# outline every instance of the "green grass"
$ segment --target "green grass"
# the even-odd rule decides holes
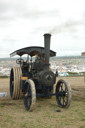
[[[1,103],[0,106],[0,108],[3,108],[4,107]]]
[[[23,103],[23,100],[10,100],[8,97],[8,100],[1,100],[0,103],[0,122],[1,128],[10,128],[8,127],[16,128],[14,127],[23,128],[85,128],[85,97],[83,96],[79,97],[77,96],[73,96],[71,106],[67,109],[63,109],[58,107],[56,100],[56,98],[54,97],[51,99],[38,99],[36,103],[36,107],[34,111],[33,112],[29,112],[25,110]],[[56,111],[59,110],[60,110],[60,112]]]
[[[8,78],[8,76],[0,76],[1,80],[3,78]]]

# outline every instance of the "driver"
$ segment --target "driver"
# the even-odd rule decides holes
[[[33,68],[37,70],[38,70],[42,69],[44,62],[40,55],[38,54],[36,54],[35,57],[35,61],[33,65]]]
[[[40,61],[40,55],[39,57],[37,53],[35,56],[35,61],[36,63]]]

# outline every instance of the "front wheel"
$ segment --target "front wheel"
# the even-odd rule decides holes
[[[63,108],[68,108],[71,102],[71,97],[72,97],[70,85],[65,81],[61,79],[57,82],[56,89],[56,99],[59,106]]]
[[[26,109],[27,110],[32,111],[34,109],[36,101],[36,93],[35,86],[34,82],[30,79],[26,80],[24,87],[25,91],[24,94],[24,98],[23,96],[24,100],[24,105]]]

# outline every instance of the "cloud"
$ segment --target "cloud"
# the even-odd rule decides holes
[[[85,25],[85,8],[83,3],[83,9],[80,3],[82,3],[81,0],[75,2],[72,0],[69,3],[68,0],[63,1],[63,0],[58,1],[54,0],[34,0],[36,1],[30,0],[19,0],[21,1],[15,0],[0,0],[0,42],[3,44],[0,44],[1,47],[0,48],[1,51],[8,50],[13,51],[20,48],[31,45],[38,45],[42,46],[43,44],[43,34],[48,32],[52,34],[54,37],[52,38],[55,38],[54,42],[58,42],[59,43],[54,43],[57,48],[61,50],[62,44],[63,41],[63,49],[66,49],[67,51],[68,47],[66,46],[70,46],[69,50],[74,48],[70,45],[66,45],[69,43],[67,42],[76,44],[75,43],[75,42],[83,44],[82,43],[84,42],[85,38],[85,29],[84,31]],[[53,50],[55,48],[54,46]],[[81,15],[82,13],[82,17]]]
[[[6,38],[5,39],[4,37],[3,42],[13,45],[17,42],[18,42],[18,38],[17,40],[10,37]]]
[[[20,18],[21,19],[25,19],[23,18],[30,19],[35,19],[47,17],[51,16],[49,17],[57,16],[58,14],[58,9],[51,9],[53,10],[49,9],[47,10],[43,8],[44,9],[40,9],[39,7],[37,8],[32,0],[32,3],[31,0],[27,0],[23,1],[25,0],[20,0],[20,2],[16,1],[18,0],[11,1],[13,0],[0,0],[0,20],[6,20],[4,21],[9,20],[15,20]],[[38,2],[40,1],[35,1]]]
[[[12,20],[16,19],[18,11],[20,13],[21,11],[21,13],[27,10],[27,5],[29,4],[24,3],[28,1],[26,0],[25,1],[25,2],[22,0],[20,0],[20,2],[16,1],[18,0],[11,1],[13,0],[0,0],[0,20],[6,20],[4,21],[8,20]],[[18,16],[19,16],[19,15],[18,14]]]

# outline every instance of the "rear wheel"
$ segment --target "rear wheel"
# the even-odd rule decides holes
[[[57,82],[56,89],[56,99],[59,106],[63,108],[68,108],[71,102],[71,95],[72,97],[71,93],[71,89],[69,84],[65,81],[61,79]]]
[[[34,82],[30,79],[29,79],[25,82],[24,89],[25,87],[24,98],[23,96],[24,100],[24,105],[26,109],[26,110],[33,111],[34,107],[35,109],[36,97],[36,93],[35,86]]]
[[[20,84],[21,80],[22,72],[20,67],[14,67],[11,69],[10,76],[10,95],[12,99],[20,99],[21,97],[21,86],[20,88],[21,82]]]

